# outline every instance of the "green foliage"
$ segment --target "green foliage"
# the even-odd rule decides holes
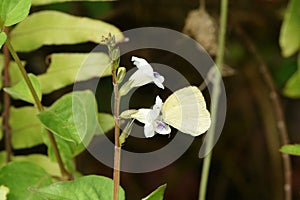
[[[114,126],[114,118],[111,114],[105,113],[98,113],[98,120],[100,127],[102,131],[102,133],[105,133],[112,129]]]
[[[2,28],[2,24],[4,24],[4,26],[10,26],[16,24],[25,19],[25,18],[29,13],[30,8],[31,4],[31,0],[1,0],[0,3],[0,16],[1,26],[0,28]]]
[[[69,2],[80,1],[88,1],[95,2],[99,1],[97,2],[102,1],[114,1],[112,0],[32,0],[32,5],[36,5],[35,6],[39,5],[43,5],[55,3]]]
[[[35,187],[39,187],[48,185],[52,183],[51,176],[43,169],[37,165],[30,162],[23,162],[13,161],[0,169],[0,185],[3,185],[9,188],[10,191],[8,195],[8,199],[19,200],[37,200],[41,199],[33,193],[28,190],[28,188]]]
[[[0,32],[0,49],[5,42],[7,38],[6,33],[4,32]]]
[[[165,184],[159,187],[154,191],[146,197],[141,200],[163,200],[164,195],[164,191],[165,191],[167,185]]]
[[[123,37],[119,30],[114,26],[109,24],[102,21],[92,19],[83,17],[76,17],[71,15],[56,11],[40,11],[42,12],[33,13],[22,22],[17,25],[11,32],[11,41],[16,51],[28,52],[36,49],[44,45],[50,45],[73,44],[81,43],[86,42],[93,42],[100,43],[102,35],[106,36],[110,33],[116,36],[117,41],[120,41]]]
[[[23,79],[23,78],[16,62],[12,61],[10,61],[9,66],[10,81],[11,85],[15,85],[16,84]],[[0,54],[0,70],[2,73],[4,66],[4,58],[2,54]],[[4,77],[0,76],[0,86],[1,90],[3,86],[3,78]],[[24,65],[26,63],[24,62],[20,62]]]
[[[284,95],[285,95],[291,98],[300,98],[300,51],[298,54],[298,70],[290,77],[285,86],[283,91]]]
[[[297,72],[292,75],[292,76],[287,82],[285,86],[283,91],[285,95],[291,98],[300,98],[300,70],[297,71]]]
[[[113,181],[110,179],[102,176],[88,175],[90,176],[81,177],[73,181],[65,182],[58,182],[48,186],[39,188],[34,191],[39,194],[43,197],[50,200],[62,200],[60,199],[69,200],[77,199],[84,200],[112,200],[113,188]],[[119,193],[119,200],[125,200],[125,195],[124,191],[120,186]]]
[[[42,126],[39,120],[36,115],[38,114],[37,109],[31,106],[26,106],[24,107],[17,108],[11,107],[10,109],[10,113],[9,124],[11,128],[12,140],[12,144],[13,148],[18,149],[29,148],[39,144],[43,144],[42,131]]]
[[[41,84],[43,94],[47,94],[53,91],[64,87],[72,84],[76,81],[83,81],[88,80],[95,77],[100,77],[109,76],[111,73],[111,69],[108,56],[104,53],[56,53],[51,55],[51,62],[48,68],[46,73],[38,76],[38,78]],[[81,73],[78,75],[76,74]]]
[[[282,54],[286,57],[290,56],[299,50],[300,46],[300,17],[300,1],[298,0],[290,0],[287,11],[286,12],[284,18],[283,24],[281,30],[279,42],[282,50]]]
[[[60,170],[58,164],[50,160],[48,156],[40,154],[29,154],[31,155],[21,156],[15,156],[13,157],[13,161],[24,161],[33,163],[39,166],[45,170],[49,175],[54,176],[60,177],[61,175]]]
[[[296,144],[292,145],[285,145],[282,147],[281,147],[280,151],[283,153],[292,154],[290,155],[300,156],[300,144]]]
[[[113,117],[109,114],[101,113],[97,114],[97,106],[94,95],[91,91],[79,91],[64,95],[58,100],[46,111],[37,115],[43,124],[55,134],[55,138],[64,163],[70,171],[75,171],[75,167],[73,162],[73,158],[84,150],[94,135],[95,134],[104,133],[104,131],[110,130],[113,126]],[[48,137],[44,137],[44,141],[48,147],[48,154],[52,160],[56,161],[55,154]],[[102,127],[103,133],[101,130]]]
[[[282,51],[282,55],[286,57],[290,56],[299,51],[300,47],[300,11],[300,1],[296,0],[290,0],[288,7],[285,14],[283,23],[281,29],[280,37],[279,41]],[[287,82],[285,86],[283,91],[284,95],[285,95],[291,98],[300,98],[300,51],[298,54],[298,71],[291,76]]]
[[[35,102],[33,97],[24,79],[20,81],[20,82],[13,86],[8,88],[4,88],[4,91],[10,94],[13,98],[23,100],[30,103],[34,104]],[[38,80],[36,76],[32,74],[29,74],[28,76],[32,83],[34,88],[37,93],[39,99],[41,100],[42,95],[40,85]]]
[[[82,143],[77,145],[73,142],[71,142],[67,141],[56,135],[55,134],[55,138],[63,163],[67,170],[71,172],[71,173],[75,172],[75,165],[73,161],[73,159],[76,155],[84,150],[84,146]],[[49,140],[49,138],[44,132],[44,141],[48,148],[48,155],[51,160],[55,162],[57,162],[54,149]]]
[[[30,106],[15,108],[11,106],[9,113],[9,124],[12,136],[11,142],[13,149],[26,149],[44,143],[48,150],[48,155],[34,154],[19,156],[11,156],[12,162],[6,163],[6,151],[0,152],[0,199],[6,199],[6,193],[8,199],[20,200],[59,199],[104,199],[111,200],[113,193],[113,181],[108,178],[94,175],[81,177],[72,181],[53,183],[54,179],[50,176],[62,177],[55,151],[46,131],[51,130],[54,134],[55,140],[65,168],[76,177],[76,167],[73,158],[83,151],[95,134],[102,134],[110,130],[114,127],[115,120],[111,114],[97,113],[97,105],[94,95],[91,91],[77,91],[62,96],[43,112],[39,113],[34,106]],[[123,36],[119,29],[112,25],[99,20],[76,16],[56,11],[45,11],[35,12],[26,18],[30,10],[31,0],[0,0],[0,28],[17,24],[10,32],[9,37],[14,50],[10,49],[11,52],[27,52],[35,50],[45,45],[66,45],[87,42],[101,43],[102,36],[115,35],[117,43],[122,40]],[[108,55],[103,53],[55,53],[50,55],[51,61],[45,73],[37,75],[29,74],[29,78],[41,102],[42,94],[48,94],[72,84],[77,81],[85,81],[97,77],[111,76],[111,61]],[[3,89],[14,98],[35,104],[33,97],[16,63],[11,61],[9,65],[9,72],[11,87]],[[162,199],[166,186],[162,186],[144,199]],[[33,5],[41,5],[77,0],[32,0]],[[7,39],[5,32],[0,32],[0,48]],[[125,199],[124,191],[120,186],[119,193],[119,199]],[[0,71],[3,71],[4,58],[0,54]],[[113,57],[118,59],[114,64],[119,66],[119,52],[115,52]],[[118,77],[121,81],[125,73],[124,68],[122,74],[120,70]],[[0,77],[0,88],[2,88],[2,77]],[[103,1],[101,0],[86,0],[90,1]],[[2,136],[2,131],[0,131],[0,139]]]
[[[97,106],[96,101],[94,95],[91,91],[78,91],[80,92],[75,92],[65,95],[55,102],[50,108],[43,112],[38,115],[38,117],[45,127],[50,130],[55,134],[65,140],[79,144],[83,140],[88,141],[99,129],[97,113]]]

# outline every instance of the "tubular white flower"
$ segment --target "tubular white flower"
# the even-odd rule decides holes
[[[159,74],[158,72],[154,72],[150,64],[144,59],[133,56],[131,60],[133,63],[139,69],[134,73],[133,73],[127,82],[121,87],[120,92],[121,96],[127,94],[130,90],[131,89],[135,87],[139,87],[147,84],[152,82],[154,83],[160,88],[164,89],[164,87],[162,83],[164,82],[164,77]]]
[[[158,97],[157,95],[155,104],[152,109],[145,109],[143,108],[136,111],[138,112],[133,113],[130,117],[135,119],[145,124],[144,127],[144,133],[146,138],[153,137],[155,134],[155,132],[163,135],[170,134],[171,130],[169,126],[162,121],[161,111],[163,103],[159,96]]]

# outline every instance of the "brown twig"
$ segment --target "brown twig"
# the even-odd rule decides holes
[[[4,93],[4,100],[3,119],[4,130],[5,138],[5,145],[6,155],[7,153],[6,161],[9,162],[12,160],[12,154],[11,135],[11,130],[9,124],[9,112],[11,101],[10,97],[8,93]],[[4,60],[4,70],[3,74],[4,78],[4,87],[8,87],[10,86],[9,69],[10,57],[9,50],[6,44],[5,44],[3,48]],[[6,27],[4,30],[7,36],[8,34],[9,36],[9,28]]]
[[[120,181],[120,165],[121,153],[121,149],[119,139],[120,135],[119,122],[119,102],[118,85],[116,81],[116,77],[114,71],[113,73],[113,77],[114,93],[115,97],[114,102],[114,113],[115,121],[114,136],[115,140],[114,155],[114,169],[113,173],[114,187],[113,198],[114,200],[118,200],[119,189]]]
[[[243,39],[250,52],[253,54],[259,65],[259,68],[263,78],[269,88],[270,92],[270,98],[273,105],[277,121],[277,126],[281,141],[282,145],[285,145],[289,143],[289,139],[286,126],[284,114],[279,96],[278,96],[275,85],[268,70],[267,66],[264,61],[262,57],[260,55],[256,47],[252,41],[246,33],[238,26],[236,26],[236,31],[239,36]],[[285,200],[292,200],[292,172],[290,156],[287,154],[282,153],[283,164],[284,170],[284,176],[285,182],[284,186],[285,196]]]

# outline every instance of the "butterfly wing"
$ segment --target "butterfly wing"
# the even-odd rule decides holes
[[[193,136],[197,136],[207,131],[210,126],[211,122],[210,115],[209,111],[206,109],[206,104],[203,96],[201,92],[197,87],[193,86],[189,86],[176,91],[171,95],[167,99],[163,105],[162,110],[163,120],[168,124],[181,131],[181,132],[189,134]]]

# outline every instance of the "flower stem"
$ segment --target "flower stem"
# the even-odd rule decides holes
[[[217,124],[217,113],[219,101],[220,90],[220,86],[221,76],[217,75],[213,81],[213,90],[211,100],[211,117],[212,119],[211,126],[207,133],[208,139],[207,145],[206,147],[207,149],[211,149],[211,145],[212,145],[215,133],[215,129]],[[221,6],[220,27],[219,38],[218,51],[216,59],[216,64],[220,72],[223,64],[225,44],[226,28],[227,18],[228,0],[221,0]],[[199,191],[199,200],[205,200],[206,196],[207,186],[209,173],[212,154],[212,150],[204,159],[203,167],[202,170],[200,186]]]
[[[12,56],[17,64],[26,83],[32,95],[36,105],[39,112],[43,112],[44,111],[44,107],[42,105],[41,101],[40,101],[36,92],[29,78],[27,73],[18,56],[16,52],[13,48],[11,44],[9,39],[7,39],[6,44]],[[61,173],[63,176],[67,176],[69,180],[70,179],[73,179],[73,177],[65,168],[61,157],[59,151],[57,144],[54,137],[53,133],[48,130],[47,129],[47,133],[54,151]]]
[[[116,78],[116,74],[114,69],[112,69],[112,73],[114,90],[114,116],[115,120],[114,137],[115,141],[114,154],[114,164],[113,179],[114,183],[113,200],[118,200],[119,191],[120,179],[120,168],[121,152],[121,148],[119,140],[120,134],[120,130],[119,126],[120,122],[119,117],[119,105],[120,101],[119,94],[118,86]]]
[[[3,117],[3,121],[5,137],[5,147],[7,155],[6,160],[8,162],[10,162],[12,158],[12,154],[11,137],[11,130],[9,124],[9,110],[11,101],[10,97],[8,93],[4,93],[4,102]],[[9,71],[9,67],[10,59],[9,50],[7,46],[7,44],[5,44],[3,48],[4,60],[4,87],[8,87],[10,86]],[[6,28],[4,29],[7,35],[9,34],[9,28]]]

